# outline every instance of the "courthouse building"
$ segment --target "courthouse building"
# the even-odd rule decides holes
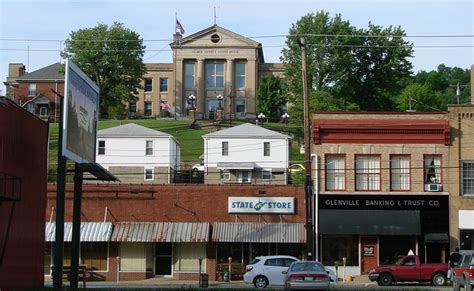
[[[161,110],[165,109],[173,113],[175,109],[179,116],[186,116],[188,108],[192,105],[189,96],[195,96],[194,105],[197,107],[197,119],[214,119],[218,107],[220,103],[224,109],[224,118],[256,118],[256,95],[259,79],[267,75],[283,76],[283,64],[265,63],[262,45],[254,40],[244,37],[217,25],[214,25],[183,38],[179,33],[175,34],[174,40],[170,45],[173,52],[173,63],[146,63],[146,72],[142,89],[139,93],[137,102],[129,103],[129,116],[158,116]],[[218,99],[219,94],[223,99]]]

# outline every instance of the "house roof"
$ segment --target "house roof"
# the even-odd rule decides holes
[[[218,131],[204,135],[202,136],[205,138],[221,138],[219,137],[228,138],[284,138],[289,139],[290,137],[281,133],[267,129],[263,127],[254,125],[250,123],[244,123],[244,124]]]
[[[118,126],[101,130],[99,130],[97,136],[100,137],[116,137],[120,138],[125,137],[172,137],[171,135],[139,125],[132,123],[127,124]]]
[[[61,69],[63,65],[59,63],[55,63],[53,64],[45,67],[24,75],[15,79],[20,81],[23,80],[64,80],[64,74],[60,72],[60,68]]]

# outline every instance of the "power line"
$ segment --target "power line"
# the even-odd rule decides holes
[[[351,37],[356,38],[473,38],[474,34],[452,34],[430,35],[410,35],[388,34],[366,34],[368,35],[360,34],[322,34],[307,33],[303,34],[284,34],[266,35],[248,36],[245,38],[254,39],[276,38],[299,37],[330,37],[334,38],[338,37],[349,38]],[[0,41],[21,42],[66,42],[64,41],[73,42],[99,42],[103,43],[112,42],[173,42],[173,39],[106,39],[102,40],[94,39],[41,39],[19,38],[0,38]],[[221,39],[234,39],[230,37],[221,37]]]

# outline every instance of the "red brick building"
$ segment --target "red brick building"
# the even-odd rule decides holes
[[[7,97],[13,100],[32,113],[44,120],[48,120],[53,122],[57,122],[59,115],[59,98],[50,90],[52,89],[63,95],[64,89],[64,75],[61,71],[63,64],[56,63],[26,74],[25,69],[23,64],[9,64],[9,75],[5,84],[7,87]]]
[[[0,96],[0,289],[25,288],[42,288],[44,283],[43,263],[45,242],[44,221],[46,203],[47,179],[48,125],[10,100]]]
[[[93,277],[98,280],[117,280],[117,268],[119,268],[120,280],[133,280],[159,276],[167,276],[180,279],[197,279],[199,271],[199,259],[202,258],[202,272],[208,273],[210,280],[221,279],[225,268],[227,271],[231,257],[232,274],[235,279],[242,274],[244,266],[257,255],[278,254],[290,254],[301,258],[306,243],[304,195],[303,188],[298,186],[216,185],[156,185],[125,184],[95,185],[88,184],[83,186],[81,242],[81,259],[93,273]],[[54,210],[56,191],[55,183],[48,186],[48,203],[46,217],[46,221],[54,221]],[[66,214],[65,221],[72,221],[72,185],[68,185],[66,197]],[[70,222],[65,225],[65,265],[69,262]],[[54,237],[54,223],[47,223],[46,240],[51,241]],[[51,247],[48,245],[45,269],[51,262]]]

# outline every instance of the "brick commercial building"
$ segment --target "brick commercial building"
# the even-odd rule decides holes
[[[202,259],[202,272],[209,274],[210,280],[221,280],[225,270],[229,270],[229,258],[231,262],[231,272],[234,279],[241,277],[245,265],[257,255],[284,254],[302,257],[306,242],[304,202],[303,188],[298,186],[220,185],[141,185],[137,184],[103,185],[94,185],[88,184],[83,186],[81,241],[81,259],[92,272],[92,277],[98,280],[117,280],[117,273],[121,280],[136,280],[159,276],[167,276],[179,279],[198,279],[199,259]],[[55,183],[48,186],[48,196],[46,238],[47,243],[45,269],[51,265],[51,243],[54,239],[54,209],[56,192]],[[70,255],[70,236],[71,222],[65,224],[65,265],[69,265]],[[66,199],[66,221],[71,221],[72,205],[72,185],[68,185]]]
[[[44,220],[46,203],[47,179],[48,129],[48,124],[39,119],[10,100],[0,97],[0,288],[7,290],[14,288],[42,288],[44,283],[43,268],[44,248],[45,244],[44,233]]]

